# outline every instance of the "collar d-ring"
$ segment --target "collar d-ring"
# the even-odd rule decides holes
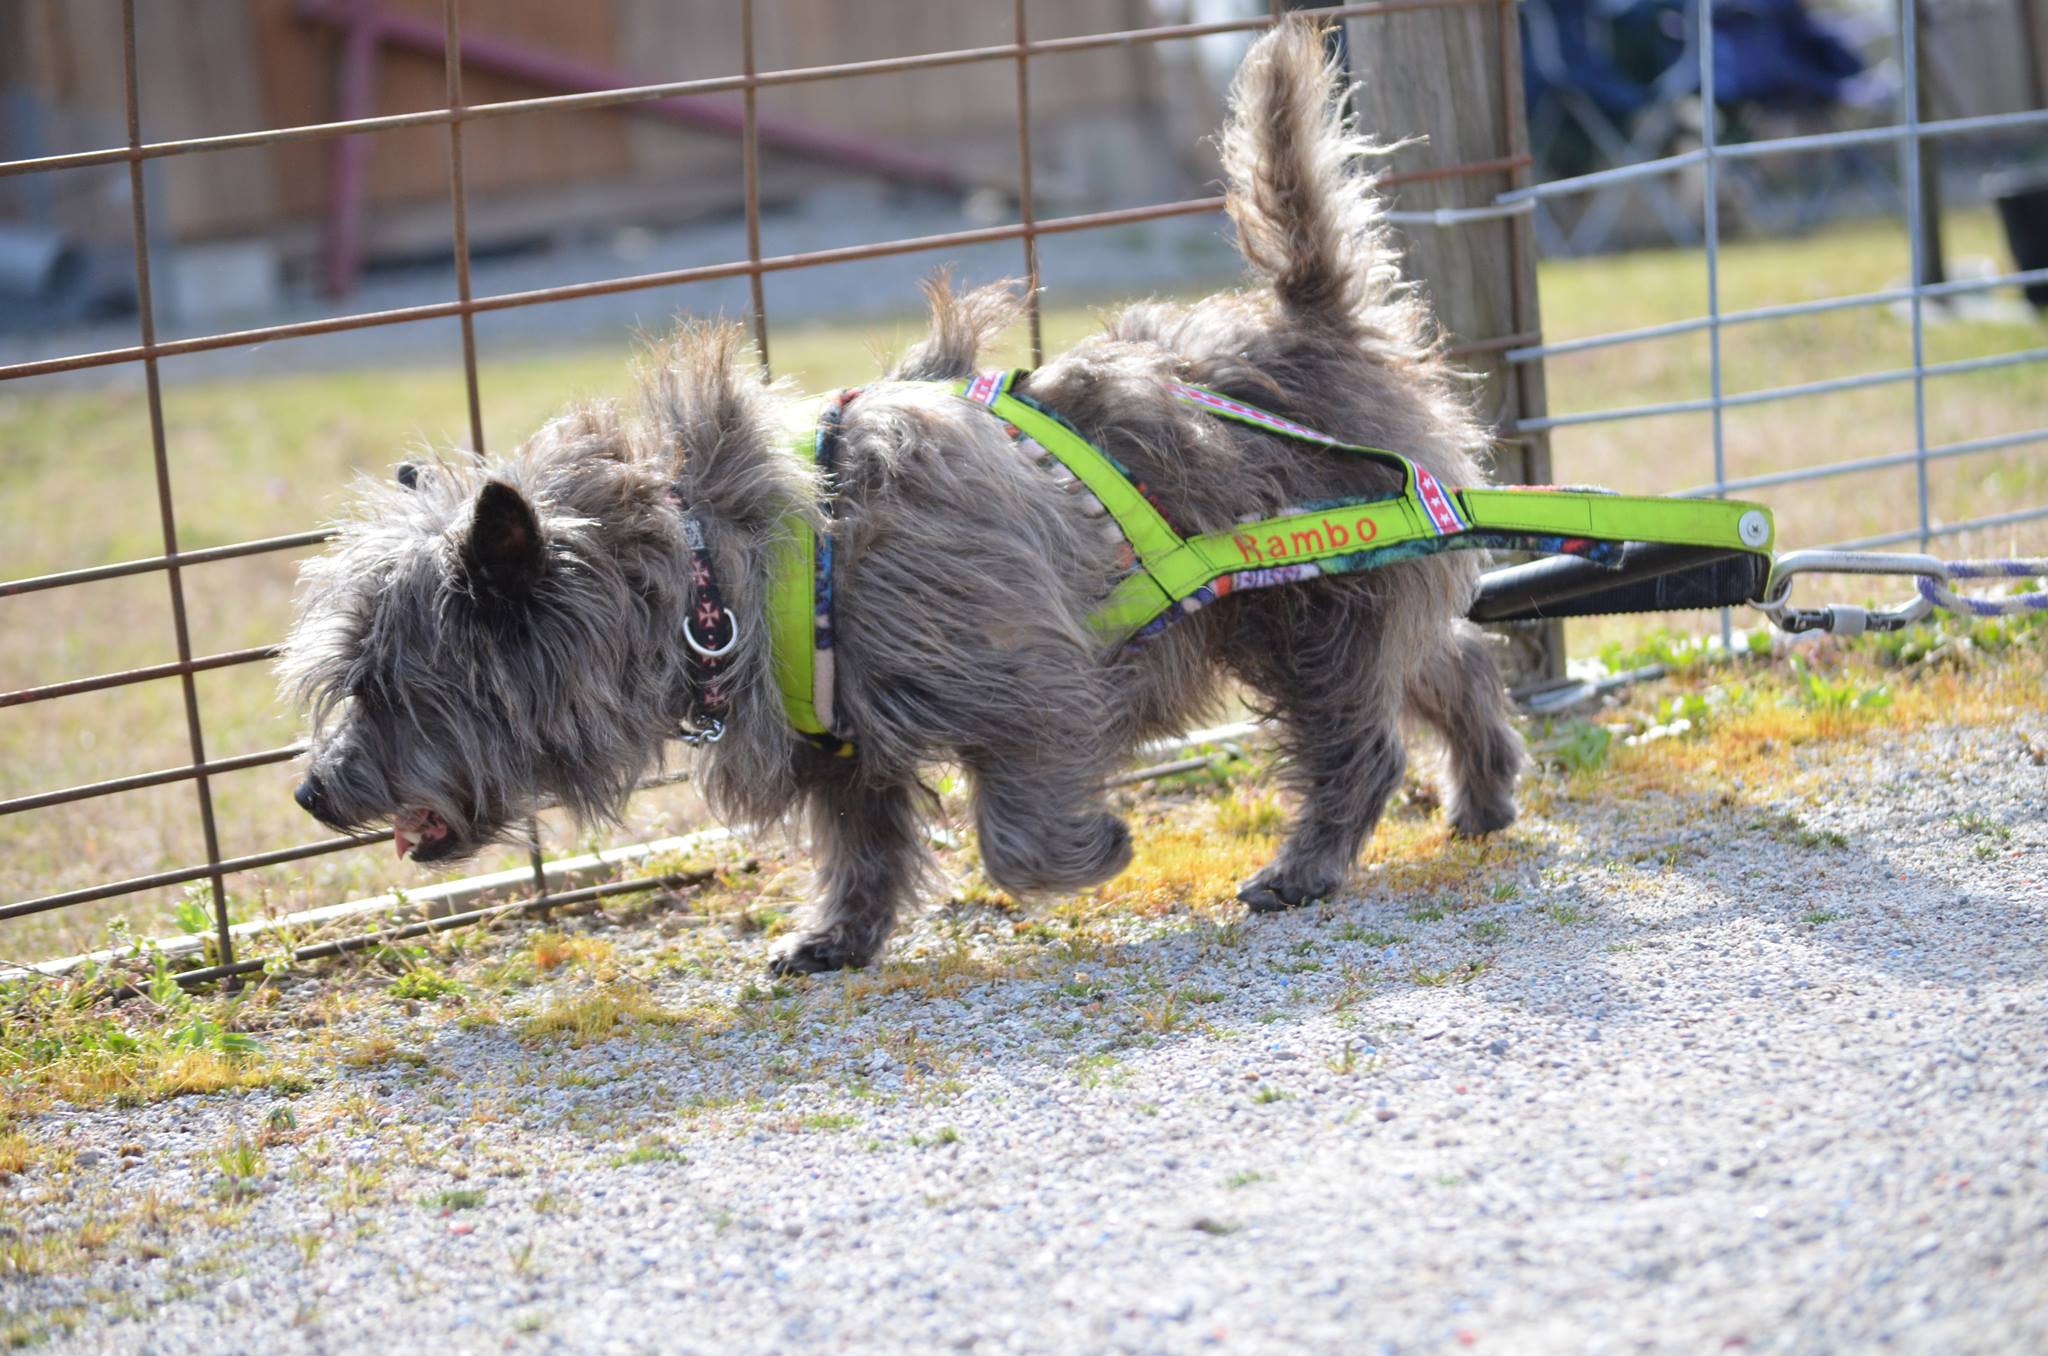
[[[741,633],[737,618],[732,612],[721,609],[730,631],[729,637],[723,645],[713,648],[700,643],[687,625],[683,629],[683,640],[701,658],[708,660],[720,659],[732,652],[740,640]]]

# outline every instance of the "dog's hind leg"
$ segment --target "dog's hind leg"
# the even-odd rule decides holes
[[[811,837],[819,863],[819,892],[802,929],[783,944],[771,960],[771,969],[778,974],[811,973],[866,965],[878,953],[893,928],[899,908],[911,897],[928,864],[917,800],[923,794],[913,782],[878,787],[857,780],[850,764],[821,758],[827,765],[811,783],[809,808]]]
[[[1302,797],[1290,834],[1274,861],[1243,883],[1238,897],[1257,913],[1294,908],[1328,897],[1341,888],[1404,774],[1408,758],[1398,728],[1396,699],[1380,675],[1377,629],[1352,600],[1327,595],[1299,600],[1306,619],[1290,608],[1287,631],[1256,623],[1244,632],[1255,647],[1239,669],[1266,698],[1281,727],[1288,779]]]
[[[1447,801],[1450,828],[1460,836],[1476,836],[1505,828],[1517,817],[1512,793],[1524,760],[1523,746],[1508,717],[1503,684],[1481,632],[1462,622],[1448,644],[1428,658],[1410,679],[1407,690],[1408,707],[1441,735],[1447,746],[1452,789]]]

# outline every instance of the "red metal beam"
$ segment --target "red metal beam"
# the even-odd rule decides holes
[[[449,36],[444,26],[381,8],[374,0],[307,0],[299,9],[301,19],[341,29],[345,36],[340,77],[342,122],[369,116],[372,110],[376,48],[385,45],[447,61]],[[762,145],[841,168],[865,172],[901,182],[948,191],[960,191],[965,181],[957,168],[939,158],[791,120],[757,116],[754,131]],[[460,65],[563,93],[580,94],[628,88],[648,82],[621,70],[580,61],[509,39],[467,31],[458,36]],[[367,144],[357,135],[337,143],[328,222],[326,280],[329,293],[340,296],[352,288],[360,266],[363,177]],[[745,107],[709,99],[671,96],[625,105],[625,110],[736,138],[747,135]]]

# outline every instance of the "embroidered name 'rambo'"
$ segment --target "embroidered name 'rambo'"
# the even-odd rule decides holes
[[[1286,534],[1270,533],[1262,538],[1254,533],[1239,533],[1232,536],[1244,562],[1274,563],[1364,545],[1374,540],[1378,534],[1378,525],[1370,515],[1361,515],[1347,524],[1344,520],[1326,515],[1317,526],[1293,530]]]

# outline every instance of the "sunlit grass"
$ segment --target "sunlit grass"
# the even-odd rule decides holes
[[[560,1036],[576,1046],[650,1028],[673,1025],[681,1019],[680,1014],[658,1002],[640,986],[621,983],[579,994],[550,998],[518,1024],[521,1039],[533,1043]]]

